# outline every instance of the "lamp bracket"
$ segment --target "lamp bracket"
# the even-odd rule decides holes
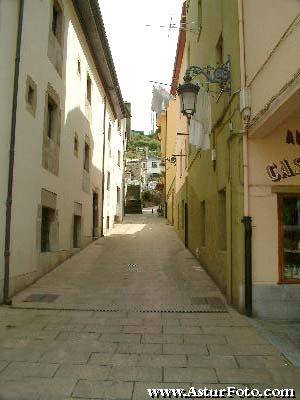
[[[230,58],[229,55],[227,60],[224,64],[214,67],[210,65],[205,67],[195,66],[190,66],[186,71],[184,78],[184,82],[189,82],[193,80],[196,76],[200,75],[204,75],[206,79],[209,83],[215,83],[224,85],[223,91],[230,92],[231,76],[231,65]]]

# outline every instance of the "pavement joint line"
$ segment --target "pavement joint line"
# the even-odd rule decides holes
[[[51,307],[41,307],[13,306],[12,304],[11,309],[22,310],[34,310],[39,311],[37,310],[63,311],[67,311],[76,312],[80,311],[85,312],[123,312],[144,313],[165,313],[170,314],[174,313],[185,314],[192,314],[190,313],[197,314],[227,314],[229,310],[200,310],[202,311],[196,310],[171,310],[167,309],[163,310],[155,309],[157,310],[145,310],[119,309],[110,309],[86,308],[71,308],[59,307],[55,308]]]

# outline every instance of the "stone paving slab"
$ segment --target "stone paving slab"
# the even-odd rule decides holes
[[[27,348],[23,349],[17,348],[16,349],[12,348],[1,348],[0,346],[0,360],[5,361],[13,361],[28,362],[32,361],[33,362],[39,360],[42,354],[42,352],[38,351],[31,351]]]
[[[120,354],[116,353],[112,354],[104,353],[92,353],[90,358],[88,362],[88,364],[104,365],[117,366],[119,365],[134,366],[138,365],[139,354]]]
[[[78,365],[70,364],[62,364],[56,372],[55,376],[59,378],[71,378],[91,380],[107,380],[111,370],[110,366],[97,365],[89,364]]]
[[[192,311],[199,312],[228,311],[223,308],[223,300],[214,284],[202,268],[195,269],[196,261],[184,247],[177,237],[171,227],[164,225],[164,221],[156,217],[145,216],[128,218],[123,225],[116,225],[112,234],[95,242],[73,257],[67,260],[60,266],[14,298],[14,306],[25,308],[53,309],[102,310],[116,310],[120,309],[136,311]],[[58,296],[53,302],[25,301],[30,297],[43,294],[47,296]],[[132,229],[138,229],[134,238],[127,232]],[[200,299],[207,298],[207,301],[195,303],[194,298]],[[141,281],[148,283],[142,287]],[[210,301],[210,297],[219,301]],[[130,268],[133,263],[136,268]],[[199,289],[202,290],[199,298]],[[185,285],[181,285],[184,279]],[[142,225],[139,218],[143,220]]]
[[[178,344],[180,345],[174,344],[164,344],[163,347],[163,353],[166,354],[184,354],[189,355],[187,354],[192,354],[209,355],[208,351],[207,346],[203,344],[201,345],[195,345],[183,344],[185,345]]]
[[[142,366],[146,366],[161,367],[165,366],[174,367],[183,367],[187,366],[187,357],[183,355],[149,355],[144,354],[140,355],[137,361],[137,365]]]
[[[47,364],[24,362],[11,362],[0,374],[0,381],[7,380],[22,380],[25,378],[29,377],[50,378],[54,376],[56,372],[59,368],[59,364]]]
[[[79,380],[73,392],[73,396],[82,399],[82,398],[87,399],[127,400],[129,400],[132,398],[133,388],[133,382],[96,381]]]
[[[46,394],[50,400],[50,396],[53,400],[60,396],[70,397],[76,384],[76,380],[74,379],[45,378],[27,378],[23,380],[0,381],[0,398],[4,400],[31,400],[42,399]]]
[[[127,343],[135,343],[137,344],[141,342],[141,334],[117,334],[113,334],[105,333],[107,334],[102,334],[99,340],[101,342],[109,342],[118,343],[122,342]]]
[[[208,344],[208,349],[211,354],[230,355],[278,355],[278,350],[271,345],[257,345],[253,344],[245,345],[226,345],[212,344]]]
[[[232,368],[239,368],[239,365],[236,360],[236,357],[232,356],[205,356],[192,354],[187,356],[187,362],[188,366],[192,367],[211,368],[219,368],[223,369]]]
[[[188,290],[188,297],[206,296],[210,291],[211,296],[223,298],[214,284],[202,268],[196,269],[198,263],[176,238],[171,228],[164,225],[161,218],[153,222],[142,218],[120,226],[113,235],[99,240],[100,246],[93,244],[36,283],[24,293],[53,293],[57,291],[60,296],[55,301],[58,308],[54,310],[0,307],[0,400],[11,400],[138,399],[148,398],[146,388],[188,388],[192,385],[199,388],[204,386],[221,389],[229,385],[238,387],[249,386],[257,387],[283,385],[287,387],[298,387],[300,379],[299,369],[294,368],[266,338],[262,336],[246,317],[229,308],[227,313],[195,313],[173,312],[148,313],[128,311],[106,312],[88,310],[90,303],[93,307],[99,300],[108,301],[113,297],[119,301],[128,295],[136,301],[143,300],[155,305],[156,296],[169,285],[167,294],[174,301],[182,298]],[[137,264],[137,271],[127,271],[129,262]],[[143,227],[132,235],[126,233],[127,228],[131,232],[136,229],[136,222]],[[74,300],[74,309],[63,309],[66,304],[70,304]],[[160,300],[166,299],[166,295],[160,295]],[[120,280],[120,273],[127,277]],[[83,305],[88,307],[84,310],[79,309]],[[186,289],[181,288],[184,281]]]
[[[162,367],[148,367],[134,366],[136,367],[128,366],[113,366],[110,373],[109,377],[113,380],[118,381],[162,381]]]
[[[130,353],[139,354],[162,354],[163,352],[163,345],[161,344],[137,344],[125,343],[121,343],[118,345],[117,352],[119,353],[132,354]]]
[[[157,382],[146,382],[148,383],[140,382],[135,382],[134,386],[134,390],[132,400],[149,400],[150,398],[147,389],[164,388],[174,388],[183,389],[187,391],[189,390],[190,386],[191,385],[186,383],[186,382],[182,383],[174,382],[165,383]]]
[[[184,334],[184,344],[227,344],[226,338],[224,336],[218,335],[190,335],[186,334],[185,336]]]
[[[264,356],[260,355],[262,356],[237,356],[235,357],[238,364],[240,368],[277,368],[282,367],[284,368],[290,365],[288,361],[283,357],[279,355],[277,356]]]
[[[199,383],[207,382],[210,383],[217,383],[218,381],[215,370],[211,368],[196,368],[189,367],[185,368],[164,368],[164,381],[181,382],[189,382],[196,381]]]
[[[269,370],[263,369],[252,369],[248,368],[240,369],[234,368],[236,369],[221,369],[217,368],[216,371],[218,378],[219,382],[224,383],[237,383],[241,382],[248,383],[253,383],[274,382],[271,374]]]
[[[172,335],[154,334],[144,334],[142,337],[142,343],[166,343],[179,344],[183,344],[183,335],[176,334]]]

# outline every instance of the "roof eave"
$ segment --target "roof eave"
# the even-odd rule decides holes
[[[106,33],[100,9],[97,0],[72,0],[73,5],[85,36],[99,76],[109,103],[115,118],[121,119],[128,117],[128,111],[124,103],[116,72]]]

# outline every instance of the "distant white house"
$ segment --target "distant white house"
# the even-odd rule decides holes
[[[161,164],[161,159],[157,157],[151,156],[141,160],[141,174],[142,186],[144,189],[147,188],[154,190],[158,181],[159,181],[160,177],[164,170],[164,168]]]

